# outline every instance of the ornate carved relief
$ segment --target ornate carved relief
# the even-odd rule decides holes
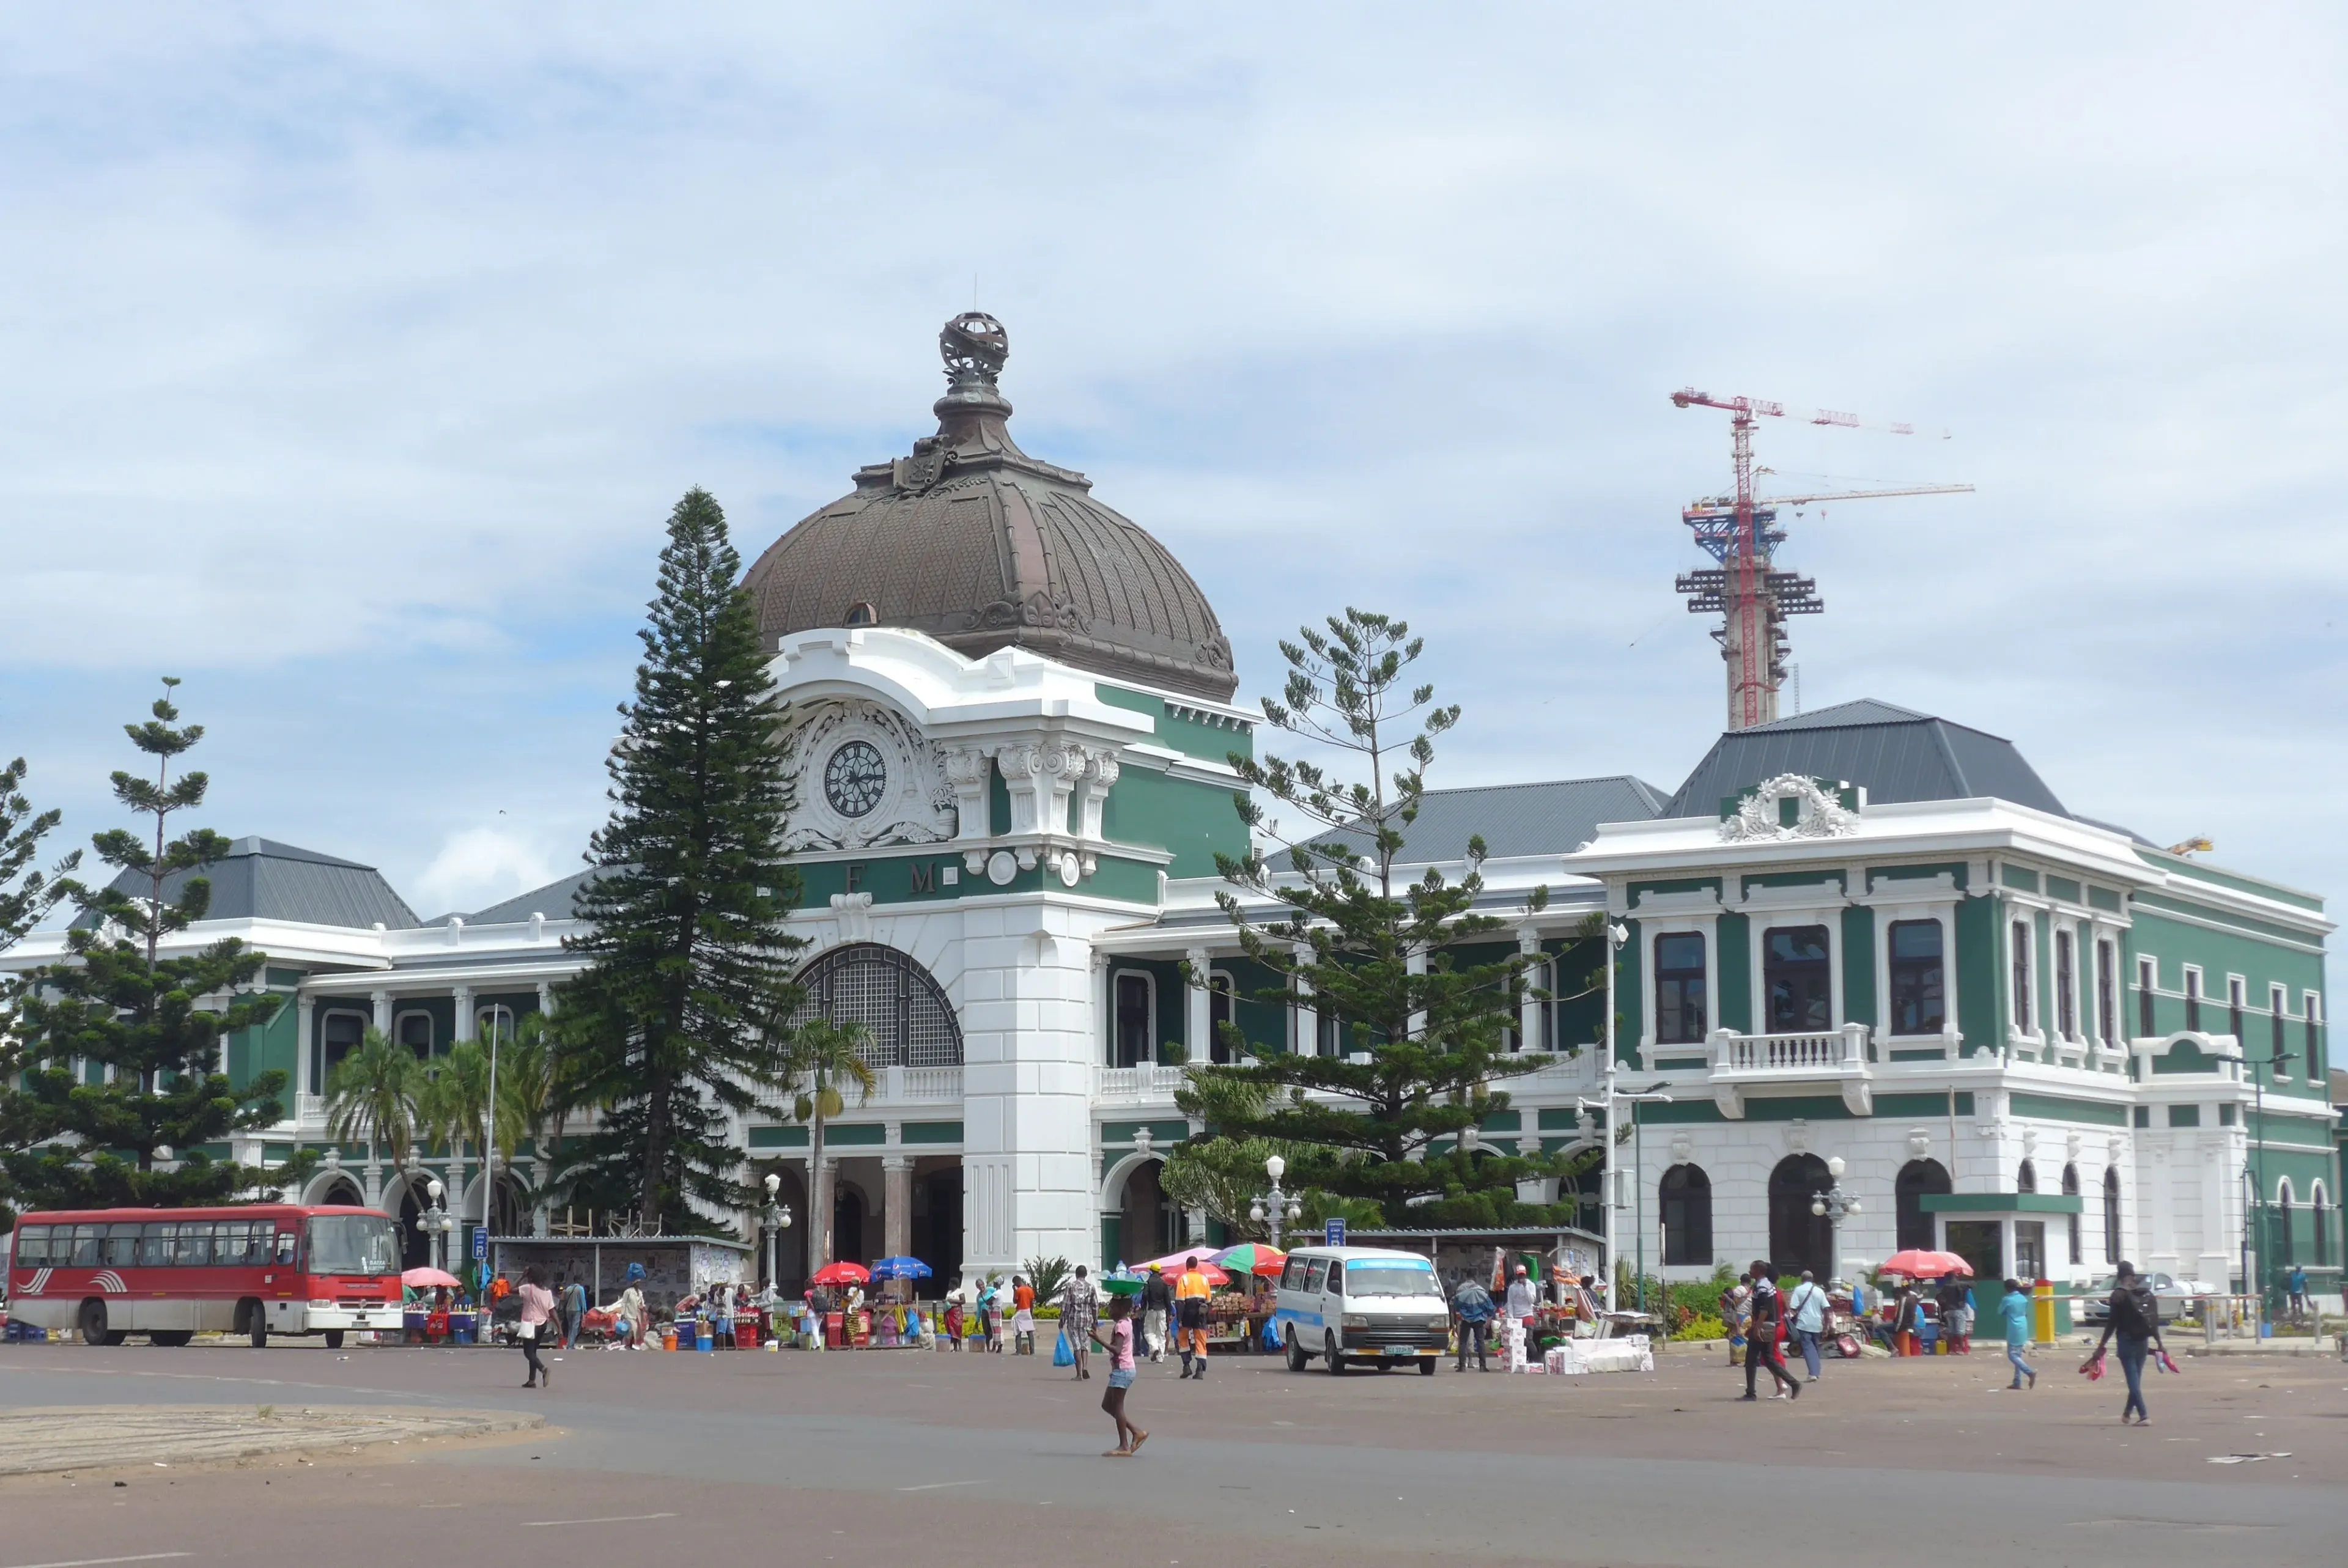
[[[1800,775],[1785,774],[1764,784],[1720,825],[1720,835],[1724,841],[1788,840],[1840,836],[1856,833],[1861,820],[1858,813],[1843,806],[1814,781]],[[1797,803],[1796,819],[1790,825],[1784,824],[1781,802],[1790,799]]]
[[[950,776],[948,761],[905,716],[874,702],[825,702],[806,711],[788,738],[785,780],[795,805],[784,847],[790,850],[860,848],[882,845],[939,843],[955,836],[957,786]],[[982,766],[975,794],[983,806],[984,787]]]

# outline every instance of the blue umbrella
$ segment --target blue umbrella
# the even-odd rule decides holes
[[[908,1256],[880,1258],[870,1266],[869,1273],[872,1279],[922,1279],[932,1277],[933,1270],[919,1259]]]

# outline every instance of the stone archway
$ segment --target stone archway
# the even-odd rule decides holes
[[[1152,1157],[1137,1162],[1125,1174],[1117,1213],[1119,1220],[1117,1244],[1125,1260],[1148,1259],[1172,1251],[1184,1244],[1184,1214],[1165,1194],[1159,1183],[1165,1163],[1163,1158]],[[1113,1266],[1119,1259],[1104,1257],[1104,1267]]]

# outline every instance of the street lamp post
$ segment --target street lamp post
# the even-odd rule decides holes
[[[432,1252],[433,1266],[445,1272],[446,1237],[454,1225],[454,1218],[445,1211],[442,1202],[446,1188],[437,1176],[427,1183],[427,1209],[418,1214],[416,1223],[417,1230],[427,1237]]]
[[[1828,1191],[1813,1195],[1810,1206],[1813,1216],[1828,1217],[1830,1222],[1830,1242],[1828,1286],[1838,1275],[1840,1266],[1839,1236],[1840,1225],[1845,1218],[1863,1212],[1860,1200],[1842,1187],[1840,1179],[1846,1168],[1846,1163],[1841,1156],[1832,1156],[1827,1163],[1832,1186]]]
[[[1265,1168],[1270,1183],[1269,1191],[1251,1201],[1250,1218],[1254,1224],[1269,1225],[1271,1245],[1277,1250],[1281,1246],[1283,1217],[1290,1222],[1301,1219],[1301,1204],[1282,1188],[1280,1182],[1285,1169],[1285,1161],[1275,1153],[1265,1161]]]
[[[781,1178],[778,1173],[769,1172],[763,1180],[767,1201],[762,1215],[766,1238],[767,1285],[770,1293],[778,1291],[779,1283],[778,1256],[780,1234],[790,1227],[792,1221],[790,1212],[778,1202]]]

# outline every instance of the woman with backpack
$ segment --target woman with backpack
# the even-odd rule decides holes
[[[2131,1263],[2122,1261],[2116,1266],[2116,1286],[2108,1300],[2104,1335],[2081,1370],[2086,1373],[2104,1355],[2106,1347],[2116,1338],[2120,1360],[2128,1389],[2121,1418],[2123,1424],[2128,1424],[2132,1412],[2138,1426],[2150,1424],[2142,1392],[2142,1376],[2147,1351],[2168,1355],[2160,1339],[2157,1301]]]

